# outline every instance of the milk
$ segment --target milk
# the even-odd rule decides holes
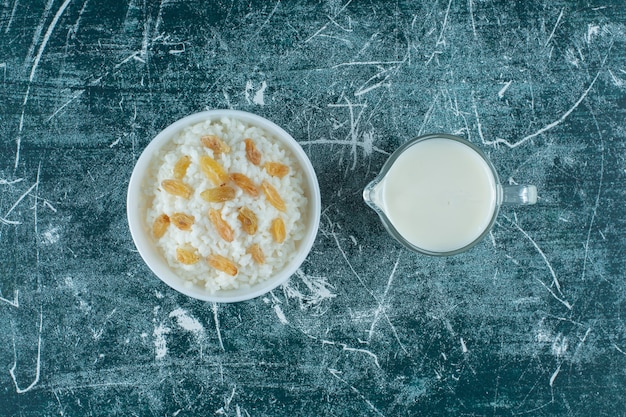
[[[442,138],[435,138],[417,142],[401,153],[378,185],[381,208],[397,231],[410,243],[424,250],[432,252],[450,252],[462,248],[476,240],[490,226],[496,207],[496,180],[490,167],[481,156],[471,148],[458,141]]]

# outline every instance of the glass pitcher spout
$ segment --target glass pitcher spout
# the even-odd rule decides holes
[[[364,188],[363,193],[363,199],[368,206],[380,214],[383,210],[382,195],[381,197],[382,188],[380,185],[380,179],[378,178],[371,182]]]

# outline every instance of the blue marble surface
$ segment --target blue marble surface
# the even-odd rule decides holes
[[[0,9],[0,416],[197,416],[326,416],[505,415],[626,416],[626,4],[622,1],[315,1],[183,1],[5,0]],[[322,190],[322,222],[311,255],[287,284],[258,299],[234,304],[213,304],[190,299],[169,289],[150,272],[136,251],[127,227],[125,193],[134,162],[157,132],[183,116],[214,107],[250,111],[274,121],[293,135],[312,159]],[[396,147],[418,134],[444,132],[464,136],[489,155],[505,183],[536,183],[540,200],[535,207],[504,207],[490,235],[468,253],[448,258],[431,258],[404,250],[385,231],[374,212],[363,203],[361,193]]]

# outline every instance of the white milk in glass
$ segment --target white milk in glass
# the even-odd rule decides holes
[[[435,138],[417,142],[405,150],[396,160],[379,185],[382,189],[382,209],[398,232],[408,241],[419,248],[433,252],[449,252],[462,248],[476,240],[490,225],[496,206],[496,180],[489,166],[480,155],[471,148],[457,141],[443,138]]]

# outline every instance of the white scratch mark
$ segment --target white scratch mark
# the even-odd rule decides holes
[[[587,43],[590,44],[592,40],[593,37],[599,34],[599,30],[600,28],[598,25],[588,24],[588,29],[587,33],[586,38]]]
[[[19,290],[14,290],[14,296],[13,300],[10,300],[1,296],[0,297],[0,301],[6,302],[8,304],[16,308],[19,308]]]
[[[356,348],[348,347],[347,345],[340,343],[339,345],[341,346],[344,351],[350,351],[354,352],[363,353],[367,355],[372,357],[376,366],[376,367],[380,369],[380,364],[379,364],[377,355],[370,351],[365,349]]]
[[[373,133],[361,133],[360,128],[360,121],[366,107],[367,107],[367,103],[352,103],[343,93],[341,97],[346,102],[345,104],[339,103],[332,103],[328,104],[328,107],[335,107],[348,108],[349,116],[350,129],[344,141],[331,141],[322,139],[323,142],[334,144],[335,143],[340,143],[352,147],[350,152],[353,157],[353,163],[351,167],[354,171],[358,160],[357,148],[362,147],[364,152],[371,152],[374,148],[372,143],[373,139]],[[300,142],[309,145],[314,142],[323,143],[319,141]],[[355,117],[355,108],[360,108],[360,110]],[[361,142],[359,139],[360,137],[364,139]],[[345,124],[344,122],[341,126]]]
[[[376,297],[368,287],[354,268],[351,263],[342,247],[336,234],[334,230],[334,224],[326,214],[325,216],[327,219],[331,226],[330,234],[333,238],[344,260],[353,274],[374,300],[378,301]]]
[[[373,358],[376,366],[380,369],[380,364],[379,364],[377,355],[370,351],[365,349],[355,348],[350,347],[346,344],[332,341],[328,340],[321,340],[322,345],[333,345],[340,346],[344,351],[348,351],[360,353],[363,353]]]
[[[348,21],[348,26],[347,28],[339,24],[335,19],[347,6],[347,5],[348,4],[344,5],[340,11],[333,16],[328,15],[327,18],[328,16],[329,21],[339,28],[343,31],[347,32],[351,32],[353,31],[352,27],[351,20]]]
[[[331,69],[335,69],[344,66],[368,66],[391,65],[395,65],[403,63],[405,61],[351,61],[353,62],[348,62],[337,64],[332,66]]]
[[[174,309],[169,315],[170,318],[175,318],[178,325],[185,330],[192,332],[196,337],[201,337],[204,333],[205,330],[201,323],[196,318],[191,316],[188,312],[181,308]]]
[[[117,308],[114,308],[105,318],[103,322],[102,327],[97,331],[92,330],[93,335],[95,340],[99,340],[103,333],[105,325],[116,312]],[[105,355],[101,355],[102,358]]]
[[[8,33],[14,18],[16,10],[18,6],[19,2],[19,0],[15,0],[13,6],[7,25],[5,29],[5,34]]]
[[[225,350],[222,338],[220,327],[220,324],[218,314],[218,307],[217,303],[213,302],[212,307],[215,325],[216,332],[218,339],[220,347],[224,352]]]
[[[504,92],[505,93],[512,83],[512,80],[509,80],[498,93],[498,96],[501,100],[504,96]]]
[[[355,92],[353,96],[360,96],[380,87],[387,87],[391,86],[391,84],[386,82],[390,75],[388,75],[382,80],[381,81],[366,88],[362,88]]]
[[[615,344],[613,344],[613,347],[621,353],[625,355],[626,355],[626,351],[625,351],[620,348]]]
[[[166,334],[170,333],[171,329],[165,326],[162,323],[154,328],[153,334],[155,338],[154,342],[155,348],[155,359],[159,360],[165,357],[168,351],[167,344],[165,337]]]
[[[71,33],[74,38],[78,32],[80,25],[81,20],[84,13],[89,0],[85,0],[82,6],[77,19],[75,23],[69,32]]]
[[[97,341],[98,340],[100,339],[103,333],[104,329],[105,328],[101,328],[97,331],[96,331],[93,329],[91,329],[93,338]]]
[[[601,164],[599,177],[598,184],[598,190],[596,196],[595,203],[593,208],[592,215],[589,226],[585,246],[585,251],[582,275],[581,280],[585,280],[586,269],[588,257],[590,239],[591,237],[591,232],[595,219],[598,207],[599,207],[601,191],[603,186],[604,168],[605,159],[604,154],[604,142],[603,137],[593,110],[591,112],[593,117],[598,134],[601,140],[601,145],[602,149],[601,154]]]
[[[58,21],[62,15],[69,4],[71,0],[65,0],[53,18],[43,38],[31,69],[29,80],[31,83],[34,78],[35,73],[42,55],[48,42],[51,35]]]
[[[177,45],[178,46],[176,47],[181,46],[183,47],[181,49],[175,48],[177,49],[171,49],[167,52],[172,55],[177,54],[181,54],[185,52],[186,51],[186,47],[184,42],[183,44],[182,42]]]
[[[121,61],[112,68],[117,69],[118,69],[123,65],[138,56],[141,52],[142,51],[137,51],[127,57]],[[91,85],[95,85],[99,83],[103,77],[109,74],[107,71],[103,76],[100,77],[93,81],[92,81]]]
[[[387,283],[386,287],[381,300],[374,314],[374,318],[371,324],[369,331],[368,341],[372,339],[376,325],[379,320],[381,312],[384,312],[386,308],[385,302],[388,292],[391,287],[392,282],[400,260],[400,256],[398,256],[390,274]]]
[[[568,342],[568,338],[563,336],[560,333],[553,341],[551,349],[553,354],[557,357],[563,357],[566,353],[569,346]]]
[[[249,80],[246,82],[245,91],[245,98],[247,103],[251,105],[251,101],[250,94],[254,87],[253,88],[253,84],[251,80]]]
[[[423,133],[426,126],[432,115],[433,111],[435,107],[438,103],[439,97],[439,92],[437,92],[437,93],[433,99],[433,102],[424,116],[424,119],[417,136],[419,136]]]
[[[338,12],[333,15],[333,17],[328,16],[328,17],[330,21],[338,26],[334,20],[334,18],[335,18],[341,14],[348,6],[351,2],[353,0],[349,0],[343,5],[341,9],[337,11]],[[326,23],[317,31],[311,36],[304,41],[304,43],[308,43],[311,40],[317,36],[322,32],[328,27],[328,23]]]
[[[307,275],[300,269],[298,269],[295,274],[306,286],[310,290],[311,294],[304,294],[292,285],[293,284],[289,281],[282,286],[283,292],[287,298],[294,298],[298,299],[301,309],[304,309],[310,306],[314,306],[318,305],[325,300],[335,298],[336,294],[330,290],[334,288],[325,277],[318,277]]]
[[[270,13],[267,18],[255,33],[254,38],[256,38],[261,31],[270,21],[273,16],[277,10],[279,5],[280,5],[280,0],[278,0],[272,11]]]
[[[223,91],[222,89],[223,95],[227,103],[227,108],[229,109],[233,109],[232,103],[231,103],[229,94],[227,92],[224,88]],[[210,109],[208,106],[204,109],[208,110]]]
[[[583,337],[578,344],[574,353],[574,355],[577,355],[580,349],[585,342],[588,336],[591,332],[592,330],[590,326],[586,331]]]
[[[12,180],[0,179],[0,185],[10,185],[18,183],[24,181],[24,178],[17,178],[19,179]]]
[[[264,98],[264,93],[266,89],[267,85],[268,84],[264,81],[263,81],[260,88],[257,90],[253,98],[253,102],[258,105],[262,105],[261,106],[265,105]]]
[[[46,121],[47,123],[51,120],[61,111],[68,105],[77,98],[84,93],[85,90],[78,90],[75,95],[71,98],[56,110]]]
[[[17,353],[15,347],[15,339],[13,340],[14,354],[14,363],[9,372],[15,385],[16,391],[19,394],[25,393],[31,390],[38,382],[40,377],[41,367],[41,345],[42,335],[43,313],[42,309],[40,309],[40,319],[39,326],[38,347],[37,352],[36,367],[35,378],[31,384],[25,388],[20,388],[15,375],[15,371],[17,367]]]
[[[461,336],[460,340],[462,353],[467,353],[468,351],[468,349],[465,342],[463,338]]]
[[[478,113],[475,99],[472,92],[472,100],[473,104],[472,105],[474,112],[476,120],[477,128],[479,135],[480,138],[483,144],[487,143],[486,142],[484,138],[482,130],[482,126]]]
[[[626,83],[623,79],[616,77],[611,70],[608,70],[614,85],[618,87],[623,87]]]
[[[530,241],[538,252],[542,257],[548,268],[552,276],[554,285],[562,296],[561,288],[559,282],[553,269],[550,263],[545,254],[534,240],[530,237],[526,231],[524,231],[516,222],[512,224]]]
[[[146,57],[148,52],[149,40],[150,35],[149,34],[150,30],[150,26],[153,20],[149,17],[147,17],[144,23],[143,34],[142,47],[140,53],[142,56]]]
[[[554,27],[552,31],[544,45],[545,46],[547,46],[550,42],[553,37],[558,26],[560,22],[563,15],[564,9],[561,9],[560,13],[558,17]]]
[[[0,223],[7,225],[18,225],[22,223],[19,221],[8,220],[0,217]]]
[[[468,0],[469,5],[469,9],[474,38],[476,39],[477,38],[477,34],[476,29],[474,16],[473,9],[473,2],[472,0]]]
[[[341,246],[339,241],[337,235],[334,230],[330,230],[330,234],[334,239],[338,248],[349,268],[355,276],[359,282],[368,293],[376,302],[380,307],[381,302],[377,297],[365,283],[360,276],[356,271],[350,262],[345,252]],[[379,313],[384,315],[385,319],[392,330],[397,341],[403,350],[407,351],[406,350],[400,340],[396,330],[385,311],[384,310]],[[334,228],[334,225],[328,216],[325,213],[324,215],[331,226],[331,229]]]
[[[274,310],[276,315],[281,323],[285,325],[288,324],[289,324],[289,322],[286,317],[279,304],[275,304],[274,306]]]
[[[352,169],[356,168],[357,158],[357,154],[356,150],[359,142],[358,137],[359,137],[358,130],[358,125],[365,108],[365,106],[361,107],[361,109],[358,115],[355,120],[354,113],[354,107],[350,101],[345,97],[344,98],[348,106],[350,118],[350,130],[349,135],[352,148],[351,152],[353,156],[353,162]]]
[[[321,138],[323,139],[318,139],[303,141],[298,141],[302,145],[332,145],[349,146],[353,146],[356,144],[352,141],[344,140],[331,140]],[[382,154],[389,155],[389,152],[372,145],[371,139],[369,142],[359,142],[355,145],[364,149],[364,153],[367,149],[368,150]],[[368,140],[372,138],[371,134],[365,133],[364,132],[363,136],[369,135],[367,138]]]
[[[441,30],[435,46],[439,46],[440,44],[444,44],[445,46],[445,39],[443,38],[444,32],[447,26],[447,22],[452,1],[453,0],[449,0],[445,14]]]
[[[56,213],[57,211],[57,209],[53,206],[52,205],[49,201],[44,199],[43,204],[45,206],[51,210]]]
[[[512,261],[515,265],[519,265],[519,261],[511,256],[507,254],[505,254],[505,257]]]
[[[28,51],[27,55],[25,59],[25,64],[32,61],[34,52],[36,47],[40,40],[41,34],[44,28],[46,19],[54,4],[54,0],[48,0],[45,6],[40,22],[37,26],[35,30],[33,35],[33,39]]]
[[[435,45],[435,50],[431,54],[429,58],[426,62],[425,65],[429,64],[435,56],[442,53],[442,51],[436,49],[438,46],[443,45],[445,46],[446,44],[444,36],[444,33],[447,26],[447,22],[452,1],[453,0],[449,0],[446,11],[444,17],[441,30]]]
[[[120,143],[121,139],[121,137],[118,138],[109,145],[110,148],[112,148],[118,144]]]
[[[551,294],[554,298],[560,302],[570,310],[572,309],[572,306],[567,301],[562,299],[555,294],[550,287],[547,286],[543,281],[538,278],[534,278]]]
[[[20,203],[26,196],[30,194],[30,192],[38,186],[38,181],[37,181],[24,193],[23,193],[7,212],[3,218],[0,218],[0,222],[6,224],[20,224],[20,222],[7,220],[7,218],[11,213]]]
[[[41,160],[38,165],[36,180],[35,199],[33,207],[34,213],[33,217],[34,221],[34,232],[36,237],[39,238],[38,225],[38,210],[39,188],[41,168]],[[36,248],[36,265],[39,265],[40,253],[39,245],[37,243]],[[38,284],[38,288],[41,286],[41,279],[39,273],[37,278]]]
[[[229,397],[225,398],[224,401],[224,406],[214,412],[217,414],[224,415],[229,409],[231,403],[234,398],[236,390],[236,385],[234,385],[230,394]],[[237,412],[237,415],[239,415],[239,412]]]
[[[328,27],[328,22],[321,27],[321,28],[308,38],[303,42],[306,43],[307,43],[317,36],[322,32]]]
[[[574,105],[570,108],[557,120],[545,126],[534,133],[528,135],[516,142],[512,143],[504,139],[498,138],[493,141],[485,141],[479,128],[479,132],[484,145],[496,145],[501,143],[511,148],[516,148],[529,140],[546,132],[557,126],[566,120],[569,116],[582,102],[588,94],[594,85],[600,74],[599,71],[588,87],[574,104]],[[477,119],[478,115],[474,106]],[[480,129],[480,122],[479,124],[478,123]]]
[[[47,244],[52,244],[57,243],[60,237],[59,230],[60,228],[57,226],[55,226],[50,228],[42,234],[43,242]]]
[[[331,368],[327,368],[330,373],[337,379],[346,385],[362,400],[378,415],[384,417],[384,416],[360,391],[353,386],[349,384],[346,380],[340,377],[341,372],[335,369]]]
[[[69,4],[71,0],[65,0],[53,18],[45,33],[32,65],[29,78],[29,82],[22,106],[22,109],[16,142],[16,152],[14,168],[17,169],[20,160],[21,140],[21,135],[23,128],[24,117],[27,103],[29,98],[30,90],[30,85],[33,80],[41,58],[53,31],[59,19]],[[50,6],[51,2],[47,4]]]
[[[562,363],[559,363],[557,368],[550,378],[549,382],[549,386],[552,387],[556,378],[558,375],[560,371]]]

